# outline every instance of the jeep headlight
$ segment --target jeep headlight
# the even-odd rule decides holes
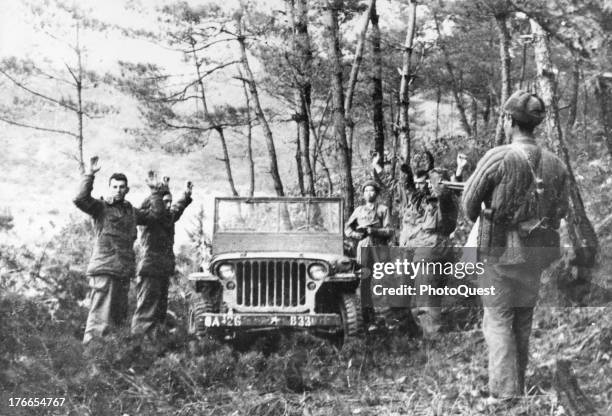
[[[229,264],[225,263],[227,264],[221,264],[218,269],[219,276],[223,279],[230,280],[228,279],[233,279],[235,276],[235,269],[233,265]]]
[[[311,277],[312,278],[316,280],[320,280],[326,277],[328,273],[327,267],[325,265],[318,263],[314,263],[316,264],[312,264],[309,268],[308,271]]]

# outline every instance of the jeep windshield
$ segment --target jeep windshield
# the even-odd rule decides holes
[[[253,198],[249,199],[217,198],[215,212],[215,233],[305,233],[318,234],[323,233],[336,234],[341,233],[341,200],[335,199],[285,198]]]

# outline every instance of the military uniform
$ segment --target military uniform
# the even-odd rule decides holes
[[[148,220],[142,228],[140,243],[143,250],[143,257],[139,264],[137,276],[137,304],[132,321],[132,333],[139,334],[149,332],[158,324],[165,322],[170,278],[174,272],[175,266],[175,256],[173,251],[175,230],[174,225],[182,215],[185,209],[192,201],[191,196],[187,193],[176,202],[166,214],[157,219]],[[144,210],[150,207],[150,197],[140,206]]]
[[[554,252],[559,245],[557,229],[567,210],[567,172],[563,162],[549,151],[539,148],[533,138],[522,136],[511,144],[497,147],[488,151],[480,161],[466,184],[463,196],[463,205],[467,216],[474,222],[480,215],[479,259],[485,263],[485,274],[480,280],[483,286],[494,286],[498,295],[483,298],[484,307],[483,331],[488,348],[489,389],[494,396],[509,397],[523,393],[525,372],[528,360],[528,346],[534,307],[537,301],[540,276],[542,271],[551,261],[550,250]],[[504,109],[520,120],[526,108],[535,114],[525,120],[538,124],[544,116],[543,103],[536,97],[519,91],[511,96]],[[487,207],[486,211],[481,210],[482,202]]]
[[[425,191],[417,190],[413,181],[411,169],[407,165],[403,165],[401,181],[396,184],[391,182],[391,186],[396,186],[400,199],[401,227],[399,241],[400,246],[414,249],[412,261],[439,262],[453,261],[452,246],[449,237],[456,227],[458,212],[458,204],[452,191],[442,187],[439,195],[435,197]],[[420,295],[415,297],[413,305],[408,296],[398,298],[393,306],[412,307],[412,313],[425,335],[430,337],[435,335],[441,327],[441,297]],[[407,277],[397,279],[407,284],[415,284],[417,288],[422,284],[437,287],[444,286],[447,277],[427,273],[423,271],[416,276],[414,281],[408,281]],[[374,171],[374,175],[382,183],[390,184],[389,180]],[[438,171],[440,176],[445,174]]]
[[[84,176],[77,196],[74,200],[75,205],[93,218],[95,237],[93,252],[86,273],[89,278],[90,292],[90,307],[83,342],[88,342],[94,335],[103,336],[112,324],[120,325],[127,317],[127,299],[130,281],[135,271],[135,257],[133,246],[137,236],[137,226],[160,216],[163,212],[162,189],[153,190],[150,208],[146,210],[136,209],[127,201],[120,201],[100,199],[95,199],[90,195],[93,188],[94,175],[90,174]]]

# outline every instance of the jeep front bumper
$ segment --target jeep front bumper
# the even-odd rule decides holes
[[[289,327],[306,328],[336,328],[341,326],[341,318],[339,314],[328,313],[314,314],[300,314],[278,313],[274,314],[266,313],[234,313],[230,314],[220,313],[202,313],[195,317],[196,325],[199,329],[208,328],[231,328],[236,329],[241,328],[245,329],[262,328],[285,328]]]

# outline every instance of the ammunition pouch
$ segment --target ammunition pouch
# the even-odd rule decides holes
[[[518,233],[525,246],[535,248],[535,250],[531,250],[533,258],[531,260],[544,268],[561,257],[560,240],[559,234],[556,230],[548,217],[540,219],[534,219],[522,222],[518,224]]]

